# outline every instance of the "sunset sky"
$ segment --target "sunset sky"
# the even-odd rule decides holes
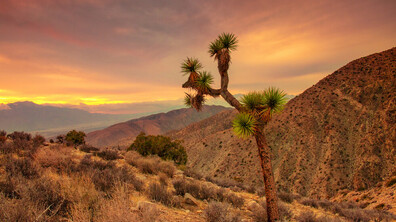
[[[0,0],[0,103],[10,103],[20,101],[31,101],[41,104],[59,104],[65,106],[78,107],[97,112],[126,112],[128,106],[137,103],[141,104],[156,103],[160,104],[175,103],[184,95],[181,85],[187,78],[180,73],[180,64],[188,55],[199,58],[207,70],[214,74],[218,83],[216,64],[207,52],[209,42],[222,32],[234,32],[239,38],[238,50],[232,53],[229,90],[234,94],[263,89],[269,86],[277,86],[294,95],[300,93],[324,77],[352,60],[396,46],[396,0],[320,1],[266,1],[262,0],[244,1],[220,1],[174,0],[165,1],[103,0]]]

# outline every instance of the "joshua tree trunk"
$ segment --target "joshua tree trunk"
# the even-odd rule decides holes
[[[262,170],[265,188],[265,195],[266,199],[267,211],[268,221],[272,222],[273,221],[279,220],[278,201],[276,188],[273,175],[271,160],[270,154],[270,150],[267,143],[264,135],[262,131],[260,131],[255,133],[255,137],[258,149],[258,153],[260,158],[260,163]]]

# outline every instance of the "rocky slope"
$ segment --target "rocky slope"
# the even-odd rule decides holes
[[[391,176],[396,174],[396,119],[395,115],[396,109],[395,101],[396,85],[396,47],[386,51],[355,60],[336,71],[288,102],[283,112],[275,116],[265,129],[265,133],[272,149],[275,178],[279,189],[288,192],[293,192],[318,198],[327,198],[335,195],[337,191],[342,189],[357,190],[364,190]],[[172,137],[183,140],[189,155],[189,165],[195,170],[204,174],[216,177],[226,177],[254,183],[261,183],[258,160],[255,142],[253,138],[245,140],[238,139],[232,132],[231,125],[235,112],[228,111],[191,125],[184,129],[170,133]]]
[[[202,120],[227,109],[227,108],[220,106],[204,106],[202,113],[189,108],[175,110],[165,113],[161,113],[148,116],[137,119],[130,120],[126,122],[116,124],[102,130],[92,132],[87,135],[87,142],[92,145],[97,147],[114,146],[123,146],[130,145],[136,136],[141,132],[152,135],[157,135],[183,128],[192,123]]]

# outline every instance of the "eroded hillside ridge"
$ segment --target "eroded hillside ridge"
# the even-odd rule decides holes
[[[386,51],[355,60],[331,74],[289,102],[282,113],[275,116],[264,130],[273,153],[275,179],[280,190],[289,192],[293,192],[318,198],[327,198],[333,196],[341,189],[360,190],[372,187],[384,179],[396,174],[396,152],[395,147],[396,129],[395,125],[396,61],[396,47]],[[174,138],[183,139],[189,156],[189,165],[198,172],[217,177],[226,177],[260,184],[259,167],[254,139],[240,140],[234,136],[231,127],[231,122],[236,112],[227,111],[216,115],[208,119],[192,125],[184,129],[170,134]]]
[[[211,106],[203,106],[203,112],[198,112],[191,108],[186,108],[174,110],[166,113],[161,113],[139,118],[116,124],[102,130],[92,132],[87,135],[87,142],[92,145],[97,147],[116,146],[129,146],[134,140],[137,135],[141,132],[151,135],[158,135],[163,134],[172,130],[177,130],[183,128],[192,123],[202,120],[227,109],[222,106]]]

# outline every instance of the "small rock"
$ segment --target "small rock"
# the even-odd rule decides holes
[[[199,205],[198,201],[190,194],[189,193],[185,193],[184,197],[184,201],[185,203],[190,205],[197,206]]]
[[[258,203],[254,201],[250,201],[247,205],[247,209],[250,211],[254,211],[258,208],[260,207]]]
[[[155,207],[155,204],[147,201],[139,201],[137,204],[137,209],[142,211],[142,210],[151,208]]]

